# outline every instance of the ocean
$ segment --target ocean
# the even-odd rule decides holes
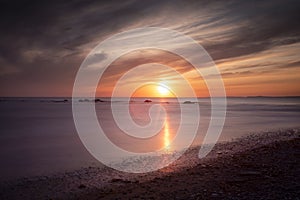
[[[72,98],[0,98],[0,157],[1,161],[0,174],[1,180],[8,180],[17,178],[56,174],[90,166],[103,166],[96,159],[91,156],[82,143],[76,130],[72,113]],[[149,103],[145,103],[143,98],[131,99],[130,103],[126,102],[121,98],[110,99],[106,98],[98,98],[102,100],[95,103],[95,108],[100,125],[111,140],[117,145],[130,151],[145,152],[158,148],[165,148],[167,152],[179,151],[185,148],[185,140],[192,132],[190,122],[194,122],[196,118],[195,107],[199,107],[200,113],[199,127],[193,145],[201,145],[206,133],[211,115],[210,98],[200,98],[193,102],[188,98],[174,99],[170,98],[164,99],[154,98]],[[233,98],[227,98],[227,108],[225,124],[218,141],[227,141],[250,134],[273,130],[299,127],[300,111],[300,97],[255,97]],[[136,123],[143,127],[152,121],[147,110],[154,104],[160,104],[166,111],[166,115],[161,115],[155,118],[159,121],[165,121],[164,127],[159,132],[152,141],[134,140],[119,134],[120,130],[116,125],[110,113],[111,105],[115,107],[117,114],[125,117],[128,108]],[[141,137],[145,137],[150,131],[128,127],[126,129]],[[184,133],[180,137],[179,143],[172,145],[172,141],[180,125]],[[83,107],[92,103],[90,99],[78,98],[76,103]],[[184,124],[180,124],[181,114],[180,105],[185,107],[185,114],[188,120]],[[112,158],[113,161],[120,158]]]

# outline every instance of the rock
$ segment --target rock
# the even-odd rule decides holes
[[[86,185],[82,184],[81,184],[77,187],[80,189],[82,189],[86,188]]]
[[[89,99],[80,99],[79,102],[89,102]]]
[[[67,103],[69,101],[66,99],[62,100],[52,100],[52,102],[57,103]]]
[[[121,182],[123,180],[119,178],[114,178],[110,181],[114,183],[117,182]]]
[[[249,176],[252,175],[261,175],[261,172],[257,171],[240,171],[239,174],[242,175],[248,176],[249,174]]]
[[[184,104],[193,104],[193,102],[189,101],[184,101],[183,105]]]
[[[115,178],[110,181],[113,183],[134,183],[129,180],[124,180],[119,178]]]
[[[100,99],[96,99],[94,100],[97,104],[97,102],[106,102]]]
[[[217,197],[219,195],[216,193],[212,193],[211,196],[213,197]]]

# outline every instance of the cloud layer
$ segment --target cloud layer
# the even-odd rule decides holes
[[[152,26],[171,28],[186,34],[192,37],[202,44],[217,64],[221,72],[230,95],[300,95],[300,89],[294,85],[300,85],[300,56],[300,2],[295,0],[283,1],[279,0],[267,1],[237,1],[179,0],[160,1],[156,0],[146,1],[131,0],[127,1],[89,1],[80,0],[64,2],[60,1],[53,1],[45,2],[31,0],[22,2],[6,1],[0,2],[0,38],[0,96],[70,96],[75,76],[80,64],[91,50],[104,39],[117,33],[134,28]],[[99,54],[92,62],[99,62],[105,58],[105,54]],[[116,73],[122,73],[122,69],[119,69]],[[246,88],[251,88],[248,93]],[[259,89],[261,85],[264,89]],[[275,85],[279,87],[271,87]]]

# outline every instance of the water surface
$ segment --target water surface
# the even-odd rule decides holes
[[[1,180],[27,176],[45,175],[72,170],[93,165],[101,166],[87,151],[81,142],[76,131],[72,115],[72,106],[70,98],[1,98],[0,105],[0,149],[1,147],[0,156],[1,160],[0,173]],[[119,129],[115,125],[110,116],[110,108],[111,102],[104,98],[104,102],[97,102],[95,106],[100,123],[108,134],[111,139],[118,145],[128,150],[145,151],[155,148],[165,148],[166,151],[172,151],[184,148],[181,144],[172,145],[172,139],[176,133],[180,122],[180,109],[178,105],[185,106],[191,113],[186,113],[192,123],[196,117],[193,112],[195,106],[199,106],[201,115],[200,118],[200,124],[197,137],[194,144],[201,144],[206,132],[210,118],[210,102],[208,98],[202,98],[195,102],[188,104],[183,104],[189,98],[181,99],[176,103],[176,99],[152,99],[153,102],[149,104],[143,103],[144,99],[132,99],[131,103],[124,102],[122,98],[112,100],[114,105],[119,108],[120,116],[129,106],[131,109],[131,113],[136,122],[142,126],[150,122],[149,116],[147,111],[150,106],[154,104],[159,104],[165,108],[167,114],[166,119],[156,118],[159,120],[166,120],[165,125],[161,130],[156,139],[151,142],[139,144],[135,141],[134,143],[129,139],[118,134]],[[252,133],[283,128],[290,128],[299,127],[300,111],[300,98],[268,98],[258,97],[256,98],[228,98],[227,116],[223,130],[219,140],[226,141]],[[185,134],[190,134],[190,123],[181,124]],[[87,101],[77,102],[82,105],[92,103]],[[185,141],[184,134],[180,140]],[[141,130],[139,134],[144,134]],[[64,102],[64,99],[69,100]]]

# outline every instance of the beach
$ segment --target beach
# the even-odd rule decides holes
[[[294,128],[253,134],[229,141],[218,143],[206,158],[198,159],[197,154],[200,147],[194,147],[190,149],[178,160],[169,166],[160,170],[154,172],[142,174],[133,174],[121,172],[105,167],[92,167],[83,168],[65,173],[60,173],[49,176],[43,176],[31,177],[10,181],[1,182],[0,198],[3,199],[298,199],[300,195],[299,189],[300,183],[299,159],[300,151],[300,128]]]

